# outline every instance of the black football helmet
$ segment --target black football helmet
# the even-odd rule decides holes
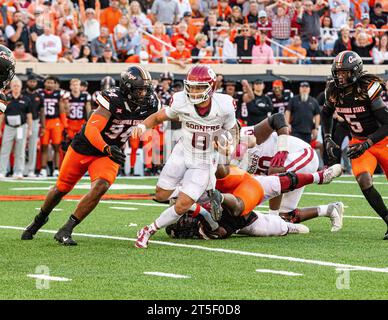
[[[120,89],[122,93],[126,96],[130,105],[138,107],[138,106],[142,106],[150,101],[152,94],[152,79],[148,71],[147,71],[140,66],[131,66],[125,71],[121,72],[120,83]]]
[[[15,75],[15,60],[13,56],[12,51],[3,45],[0,45],[0,89],[4,89],[9,83],[13,78]]]
[[[341,51],[335,58],[332,64],[331,72],[336,86],[342,89],[352,85],[362,76],[363,72],[363,62],[360,56],[356,53],[352,51]],[[350,74],[347,78],[339,77],[338,71],[349,71]]]
[[[101,89],[102,90],[106,90],[111,88],[115,86],[116,82],[115,81],[112,77],[108,76],[107,76],[103,78],[100,83]]]

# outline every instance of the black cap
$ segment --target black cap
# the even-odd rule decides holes
[[[300,85],[300,87],[310,87],[309,83],[307,82],[301,82]]]
[[[27,81],[29,80],[33,80],[37,81],[38,79],[36,75],[34,74],[28,74]]]
[[[264,81],[261,79],[256,79],[256,81],[255,79],[253,83],[256,84],[264,84]]]

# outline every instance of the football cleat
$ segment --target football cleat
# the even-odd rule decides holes
[[[387,232],[386,232],[384,237],[383,240],[388,240],[388,229]]]
[[[45,169],[41,169],[40,174],[39,172],[39,177],[42,178],[47,178],[47,170]]]
[[[343,220],[344,204],[341,202],[335,202],[328,205],[328,207],[327,214],[331,221],[331,226],[332,226],[331,230],[332,232],[336,232],[342,229],[343,224]]]
[[[211,215],[213,219],[213,220],[218,221],[221,219],[223,209],[222,207],[223,195],[217,190],[216,189],[208,191],[210,199],[210,206],[211,204],[210,211]]]
[[[38,214],[36,217],[35,215],[34,221],[29,225],[26,228],[23,232],[21,238],[21,240],[32,240],[34,235],[35,235],[40,228],[48,222],[49,218],[47,217],[44,219],[39,218]]]
[[[27,177],[32,178],[36,178],[36,176],[35,172],[31,171],[30,171],[27,176]]]
[[[326,184],[330,183],[333,179],[338,177],[341,176],[342,172],[342,168],[340,164],[336,164],[319,172],[321,178],[319,184]]]
[[[59,175],[59,170],[57,169],[56,168],[53,172],[53,177],[58,177]]]
[[[287,223],[288,230],[288,234],[305,234],[309,233],[309,228],[306,226],[302,224],[299,224]]]
[[[137,239],[135,243],[135,247],[140,248],[147,248],[150,237],[156,232],[152,230],[147,226],[146,226],[137,232]]]
[[[73,246],[77,245],[77,241],[76,243],[72,238],[71,233],[65,230],[60,229],[56,234],[55,233],[54,239],[60,243],[66,246]]]

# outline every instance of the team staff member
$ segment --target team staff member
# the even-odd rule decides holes
[[[310,91],[310,86],[308,82],[302,82],[300,85],[300,94],[292,98],[288,104],[287,109],[285,113],[285,117],[287,122],[291,127],[291,135],[301,139],[307,143],[309,143],[317,138],[319,125],[320,125],[320,108],[317,100],[309,95]]]
[[[74,138],[75,134],[79,132],[86,121],[91,110],[91,97],[89,93],[85,92],[81,92],[81,81],[78,79],[71,79],[70,84],[69,109],[67,135],[71,140]]]
[[[327,83],[325,105],[322,112],[322,124],[325,135],[326,150],[329,157],[334,158],[333,150],[340,148],[332,139],[331,135],[332,129],[332,115],[336,111],[339,117],[345,120],[351,131],[352,138],[349,144],[348,156],[351,160],[352,170],[361,190],[369,204],[382,219],[388,227],[388,209],[378,191],[373,186],[373,175],[378,163],[382,167],[388,180],[388,109],[381,97],[383,80],[378,77],[363,71],[363,62],[359,55],[352,51],[343,51],[337,55],[332,64],[332,75],[334,80]],[[383,239],[388,241],[388,229]]]
[[[63,93],[59,90],[55,90],[55,88],[57,81],[55,77],[47,77],[44,82],[44,89],[39,92],[43,101],[44,111],[46,120],[45,123],[45,132],[41,139],[42,152],[40,177],[47,177],[48,146],[51,141],[54,151],[54,169],[53,176],[58,176],[59,172],[58,170],[59,166],[59,156],[60,146],[62,139],[62,133],[63,129],[67,129],[67,119],[66,115],[68,108],[68,101],[63,97]]]
[[[5,117],[5,126],[0,155],[0,177],[5,177],[6,172],[8,165],[11,151],[14,143],[15,143],[14,155],[15,159],[14,172],[13,178],[22,179],[23,175],[25,160],[25,150],[27,137],[31,136],[32,127],[32,123],[31,100],[20,92],[22,92],[22,82],[17,78],[12,80],[10,85],[11,91],[7,96],[8,104],[4,114],[0,114],[0,127]]]
[[[34,74],[30,74],[26,83],[26,90],[24,90],[23,95],[29,98],[31,102],[32,122],[32,133],[28,141],[28,161],[26,165],[26,172],[28,177],[36,177],[35,173],[37,153],[37,149],[39,134],[39,127],[40,129],[40,136],[43,137],[45,130],[45,117],[42,98],[37,90],[38,84],[37,78]]]
[[[247,93],[250,100],[247,104],[248,114],[247,121],[248,126],[252,126],[257,124],[271,115],[273,111],[273,107],[271,99],[268,96],[264,95],[264,91],[265,85],[262,79],[256,79],[253,83],[253,91],[249,85],[250,84],[245,84],[246,79],[242,81],[242,85],[247,89]]]
[[[58,231],[54,237],[57,241],[65,245],[74,245],[78,244],[72,239],[72,231],[97,205],[110,186],[115,180],[120,166],[125,162],[125,155],[122,150],[130,135],[133,127],[150,115],[158,110],[160,102],[152,90],[150,74],[140,66],[133,66],[121,74],[120,88],[115,87],[104,91],[96,98],[100,106],[91,116],[80,132],[76,135],[64,158],[56,185],[50,190],[41,208],[40,212],[22,234],[22,240],[31,240],[36,233],[48,220],[48,216],[66,194],[70,192],[88,170],[91,181],[91,190],[80,200],[74,213]]]

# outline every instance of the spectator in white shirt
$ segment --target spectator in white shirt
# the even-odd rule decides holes
[[[388,35],[386,34],[385,34],[380,38],[379,45],[374,47],[372,51],[373,61],[374,64],[388,64]]]
[[[89,9],[86,9],[85,14],[86,18],[82,23],[84,29],[84,33],[87,37],[89,42],[93,41],[95,39],[100,36],[100,23],[96,16],[96,14],[95,9],[91,8],[87,8]]]
[[[44,29],[44,33],[37,38],[36,43],[36,49],[38,56],[39,61],[46,62],[58,62],[58,55],[62,50],[62,45],[60,37],[57,36],[52,33],[50,24],[45,24]]]
[[[328,16],[324,16],[322,20],[322,25],[320,31],[322,46],[321,46],[323,50],[327,56],[331,56],[332,52],[333,52],[334,46],[335,41],[338,39],[338,32],[332,28],[332,21],[330,17]]]
[[[349,15],[350,7],[350,0],[329,0],[330,16],[332,20],[333,26],[334,28],[338,29],[343,25],[347,23],[347,19]]]

